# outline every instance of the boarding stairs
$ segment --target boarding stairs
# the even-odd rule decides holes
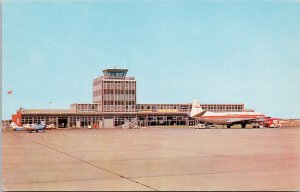
[[[138,124],[138,120],[135,118],[131,121],[130,121],[126,119],[124,124],[122,126],[123,129],[135,129],[133,128],[137,129],[135,128],[140,128]]]

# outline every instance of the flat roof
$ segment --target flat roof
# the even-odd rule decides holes
[[[77,112],[73,110],[52,110],[44,109],[46,110],[39,109],[36,109],[32,110],[23,110],[21,111],[22,115],[187,115],[187,113],[183,112],[160,112],[147,111],[137,112]]]
[[[178,104],[171,103],[167,104],[157,103],[143,103],[139,104],[136,105],[192,105],[192,103],[176,103]],[[211,103],[213,104],[204,103],[200,103],[200,105],[245,105],[242,103],[237,103],[227,104],[229,103],[225,104],[219,104],[221,103],[217,104],[215,104]]]

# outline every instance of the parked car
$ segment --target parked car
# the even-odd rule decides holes
[[[54,124],[49,124],[51,125],[47,125],[46,128],[47,129],[52,129],[56,128]]]
[[[215,128],[217,128],[216,125],[213,124],[205,126],[210,129]]]
[[[195,129],[205,129],[206,128],[205,124],[198,123],[200,124],[195,125]]]

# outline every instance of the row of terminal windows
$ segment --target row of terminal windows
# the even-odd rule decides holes
[[[135,95],[135,90],[120,90],[106,89],[103,93],[106,94],[115,94],[120,95],[124,94],[131,95],[129,94],[134,95]],[[93,96],[101,96],[102,94],[102,91],[100,90],[96,90],[98,91],[93,91]]]
[[[126,100],[124,101],[129,100],[135,100],[135,95],[129,94],[128,95],[124,94],[119,94],[121,95],[115,94],[106,94],[103,96],[103,100]]]
[[[135,101],[103,101],[103,104],[106,105],[135,105]]]
[[[98,123],[103,120],[103,118],[98,116],[71,116],[70,119],[70,127],[75,127],[76,125],[76,120],[77,122],[79,121],[81,127],[90,126],[91,126],[95,123]]]
[[[155,107],[157,106],[152,106],[152,110],[153,109],[177,109],[177,107],[175,106],[161,106]],[[151,108],[150,106],[141,106],[140,108],[141,110],[146,109],[150,110]]]
[[[161,124],[168,125],[177,125],[184,124],[186,120],[186,117],[182,116],[145,116],[141,117],[137,117],[138,123],[142,123],[142,125],[163,125]],[[79,124],[80,128],[81,127],[93,126],[95,123],[100,125],[103,120],[103,117],[99,116],[70,116],[68,117],[63,117],[63,119],[66,119],[65,123],[66,123],[71,127],[75,127]],[[60,117],[44,116],[23,116],[22,120],[22,124],[31,124],[35,123],[35,124],[43,122],[47,124],[53,124],[60,123],[59,120]],[[121,117],[115,116],[114,119],[115,126],[117,126],[122,125],[125,121],[126,120],[131,121],[136,118],[136,116],[119,116]],[[109,111],[122,111],[124,108],[124,106],[117,106],[113,107],[108,107]],[[132,109],[134,110],[134,107],[130,108],[130,106],[127,106],[126,110],[129,111]]]
[[[148,108],[146,109],[150,109],[150,106],[146,106],[148,107],[145,107],[145,109]],[[141,106],[141,109],[144,109],[144,106]]]
[[[177,109],[180,111],[187,111],[191,110],[192,105],[181,106],[183,105],[138,105],[137,108],[141,110],[150,110],[167,109]],[[243,109],[243,105],[204,105],[201,107],[205,110],[220,111],[242,111]]]
[[[138,105],[138,109],[142,109],[141,110],[145,109],[150,110],[150,109],[154,110],[159,109],[176,109],[183,108],[177,105]],[[185,106],[184,109],[186,109]]]
[[[106,89],[110,88],[111,89],[136,89],[136,85],[135,82],[124,82],[120,83],[108,82],[104,82],[103,84],[103,88]]]
[[[48,125],[49,124],[56,124],[56,119],[55,117],[43,116],[34,116],[36,117],[29,116],[26,116],[22,117],[22,122],[23,126],[25,124],[41,124],[43,122]]]
[[[77,111],[97,111],[98,107],[98,105],[84,105],[86,104],[82,105],[80,105],[80,104],[76,106]]]
[[[121,112],[128,111],[135,111],[135,106],[133,105],[125,105],[127,106],[123,105],[104,105],[103,107],[103,111],[110,111],[108,112],[117,111]]]
[[[123,84],[133,84],[136,82],[134,81],[104,81],[104,83],[109,84],[118,84],[116,83]]]
[[[243,108],[243,106],[232,105],[229,105],[225,106],[203,106],[202,105],[203,109],[208,110],[226,110],[224,109],[229,110],[242,110]]]
[[[108,89],[104,89],[103,92],[105,94],[135,94],[135,90],[120,90]]]

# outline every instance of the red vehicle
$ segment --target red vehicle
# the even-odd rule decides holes
[[[281,125],[279,121],[281,119],[277,118],[271,118],[267,120],[263,123],[264,128],[265,127],[270,128],[277,128],[281,127]]]

